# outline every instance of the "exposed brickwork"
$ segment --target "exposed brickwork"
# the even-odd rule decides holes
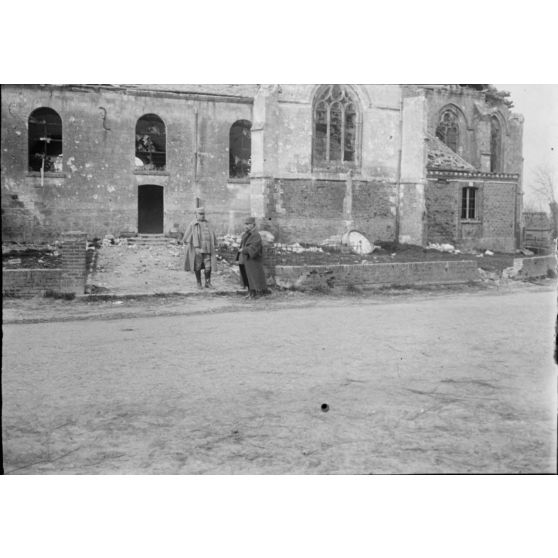
[[[63,234],[60,248],[62,253],[62,264],[64,272],[61,283],[61,291],[66,292],[74,292],[78,294],[83,294],[85,288],[87,268],[86,267],[86,234],[82,232],[71,232]]]
[[[429,180],[426,190],[427,241],[437,243],[451,243],[463,249],[488,249],[505,252],[512,252],[516,247],[515,229],[516,223],[516,182],[500,182],[489,180],[479,181],[457,180],[441,181]],[[477,204],[477,219],[470,221],[461,220],[462,189],[471,186],[477,188],[476,200]]]
[[[16,269],[12,270],[2,270],[2,296],[8,296],[27,297],[44,295],[48,291],[60,291],[61,280],[63,272],[63,269]]]
[[[60,245],[60,249],[62,256],[62,267],[58,269],[18,269],[2,270],[3,279],[2,292],[4,296],[30,296],[43,295],[48,291],[80,294],[84,294],[87,273],[86,262],[86,235],[82,232],[72,232],[63,234]]]
[[[345,286],[369,287],[385,285],[412,285],[464,283],[480,280],[476,262],[470,261],[455,261],[451,262],[424,262],[321,266],[276,266],[276,280],[278,285],[288,288],[312,289]]]
[[[491,183],[485,182],[483,190],[483,242],[488,243],[495,247],[500,246],[500,250],[513,251],[514,247],[515,203],[515,184],[503,183]]]
[[[274,181],[268,193],[268,215],[280,232],[279,242],[314,242],[344,232],[346,225],[344,207],[347,185],[346,181],[308,180],[283,179]],[[372,240],[393,240],[395,222],[394,185],[383,182],[372,182],[352,181],[352,215],[353,227]]]
[[[457,194],[458,190],[455,184],[446,182],[429,181],[425,191],[427,223],[427,243],[450,243],[454,244],[456,240],[459,203]]]
[[[384,182],[361,182],[355,181],[353,185],[352,217],[353,221],[353,228],[363,234],[371,241],[393,241],[395,237],[395,205],[396,189],[395,184]]]

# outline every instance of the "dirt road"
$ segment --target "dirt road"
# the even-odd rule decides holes
[[[216,312],[136,317],[117,319],[4,325],[3,362],[3,394],[4,463],[6,474],[133,474],[440,473],[547,473],[556,471],[556,369],[552,357],[556,297],[553,287],[513,292],[466,292],[437,296],[385,300],[370,298],[323,300],[309,304],[275,305],[267,302],[244,309],[216,306]],[[320,409],[327,402],[329,412]]]

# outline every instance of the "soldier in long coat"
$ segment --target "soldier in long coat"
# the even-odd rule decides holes
[[[205,209],[200,207],[196,209],[196,219],[189,224],[183,236],[182,241],[186,249],[185,262],[184,267],[185,271],[194,271],[196,278],[198,288],[202,288],[201,271],[204,270],[206,288],[211,287],[211,274],[212,270],[216,269],[216,248],[217,244],[215,234],[205,217]]]
[[[254,217],[248,217],[245,221],[245,231],[242,236],[239,251],[237,255],[241,277],[241,282],[243,286],[249,289],[249,296],[255,298],[269,293],[267,286],[263,264],[263,244],[262,239],[259,233],[256,229],[256,222]]]

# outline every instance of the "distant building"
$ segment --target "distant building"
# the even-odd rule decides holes
[[[443,241],[458,245],[510,250],[520,243],[522,118],[511,113],[505,100],[489,89],[463,86],[332,85],[2,85],[2,227],[4,240],[48,240],[67,230],[85,230],[89,236],[175,233],[190,219],[196,204],[204,204],[212,221],[222,233],[240,231],[244,215],[255,214],[261,227],[272,231],[279,241],[315,242],[355,229],[374,241],[398,241],[422,245]]]

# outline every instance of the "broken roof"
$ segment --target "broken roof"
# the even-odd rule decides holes
[[[439,138],[431,134],[427,134],[428,146],[428,157],[427,168],[434,170],[448,170],[453,171],[457,170],[462,171],[476,171],[477,169],[472,165],[466,161],[450,148],[443,143]]]

